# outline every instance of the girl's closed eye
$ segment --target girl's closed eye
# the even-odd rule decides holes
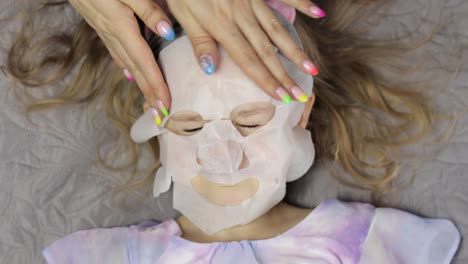
[[[204,127],[203,126],[199,127],[190,129],[184,129],[185,132],[189,133],[196,132],[202,129]]]
[[[256,131],[264,125],[265,125],[266,122],[260,122],[258,121],[254,123],[255,122],[239,122],[233,121],[233,124],[240,133],[244,137],[254,133]]]
[[[186,136],[190,136],[195,134],[199,132],[203,127],[207,121],[203,120],[200,114],[194,112],[188,111],[184,111],[182,112],[176,113],[169,118],[165,125],[165,127],[175,134]]]
[[[254,103],[249,103],[241,105],[234,109],[231,114],[231,119],[233,124],[243,136],[247,136],[253,133],[260,128],[265,125],[271,120],[274,115],[275,111],[275,107],[269,102],[256,102]]]
[[[262,126],[258,124],[256,125],[246,125],[238,123],[232,123],[236,126],[239,126],[245,128],[256,128],[260,126]]]
[[[178,127],[176,131],[177,134],[188,136],[193,135],[197,133],[203,128],[206,121],[202,120],[198,121],[185,121],[175,122],[177,127]]]

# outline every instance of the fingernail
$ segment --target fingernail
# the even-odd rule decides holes
[[[157,110],[153,108],[150,108],[151,113],[153,117],[153,119],[158,126],[160,126],[162,123],[162,121],[159,114]]]
[[[131,73],[130,73],[128,69],[125,68],[123,71],[123,73],[128,80],[133,83],[135,82],[135,80]]]
[[[296,86],[293,86],[292,89],[291,89],[294,96],[298,101],[304,103],[308,101],[308,97],[307,96],[304,92],[303,90]]]
[[[167,117],[169,114],[167,109],[164,104],[161,100],[157,100],[156,102],[158,107],[159,107],[164,116]]]
[[[199,61],[200,65],[204,72],[208,75],[210,75],[215,72],[216,69],[214,63],[212,56],[209,54],[203,54],[202,56],[201,54]]]
[[[165,20],[161,20],[157,25],[157,30],[160,35],[165,39],[169,41],[170,41],[174,40],[175,36],[174,30],[173,29],[171,25]]]
[[[326,16],[325,12],[320,8],[316,6],[311,6],[309,9],[309,11],[313,16],[317,18],[321,18]]]
[[[280,87],[279,86],[276,90],[276,92],[283,102],[287,104],[291,103],[292,100],[290,96],[286,91],[284,88]]]
[[[310,61],[306,59],[302,63],[302,65],[305,71],[309,73],[309,74],[314,76],[318,74],[319,73],[317,67]]]

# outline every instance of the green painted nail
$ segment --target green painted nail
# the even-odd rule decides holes
[[[287,104],[291,103],[292,100],[290,96],[286,91],[284,88],[280,87],[279,86],[276,90],[276,92],[283,102]]]
[[[164,108],[160,110],[162,111],[162,112],[165,117],[167,117],[169,114],[166,108]]]
[[[157,100],[156,102],[160,110],[166,118],[169,114],[166,107],[165,106],[161,100]]]

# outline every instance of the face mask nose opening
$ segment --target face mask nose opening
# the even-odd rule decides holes
[[[244,151],[242,151],[243,156],[242,159],[242,160],[240,164],[239,169],[244,169],[248,167],[249,167],[250,163],[249,160],[246,155]]]
[[[232,173],[241,169],[248,167],[249,161],[247,157],[240,144],[234,141],[230,140],[221,140],[211,144],[199,145],[197,149],[196,162],[201,166],[210,171],[214,173]]]

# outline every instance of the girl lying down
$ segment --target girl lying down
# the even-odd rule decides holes
[[[362,150],[374,155],[390,144],[388,138],[397,129],[372,117],[370,109],[377,109],[390,116],[397,116],[395,105],[403,105],[409,114],[400,118],[408,122],[414,118],[429,121],[427,107],[413,92],[399,92],[391,86],[385,86],[359,55],[344,52],[341,46],[333,43],[333,37],[346,42],[346,35],[341,35],[339,27],[333,32],[326,26],[320,29],[323,38],[314,33],[303,16],[298,16],[294,27],[292,17],[285,18],[278,9],[277,17],[292,36],[314,58],[320,58],[323,77],[318,76],[314,87],[313,78],[298,69],[278,51],[285,69],[298,85],[293,90],[293,101],[285,93],[286,100],[278,101],[271,98],[243,73],[221,47],[221,65],[215,74],[205,76],[192,54],[192,48],[186,35],[180,30],[172,43],[150,36],[149,41],[170,89],[172,99],[171,114],[146,106],[143,114],[131,125],[131,138],[137,143],[151,141],[156,157],[160,158],[161,166],[155,175],[153,193],[156,197],[173,187],[173,205],[183,216],[159,222],[150,220],[128,227],[104,228],[78,231],[56,241],[42,251],[43,255],[49,264],[96,263],[336,263],[450,263],[459,245],[460,237],[458,230],[449,220],[423,218],[397,209],[377,208],[370,204],[327,199],[314,208],[308,209],[293,206],[283,201],[286,191],[286,183],[300,178],[309,170],[315,159],[334,156],[362,187],[380,192],[396,171],[391,162],[378,163],[384,173],[383,177],[372,177],[374,172],[366,170],[363,157],[356,154]],[[122,120],[128,120],[130,115],[143,108],[139,95],[123,97],[117,92],[108,95],[133,104],[122,103],[123,111],[117,111]],[[347,12],[353,12],[352,4],[337,3],[335,8]],[[364,135],[350,135],[349,131],[358,131]],[[390,161],[390,156],[381,156]]]

